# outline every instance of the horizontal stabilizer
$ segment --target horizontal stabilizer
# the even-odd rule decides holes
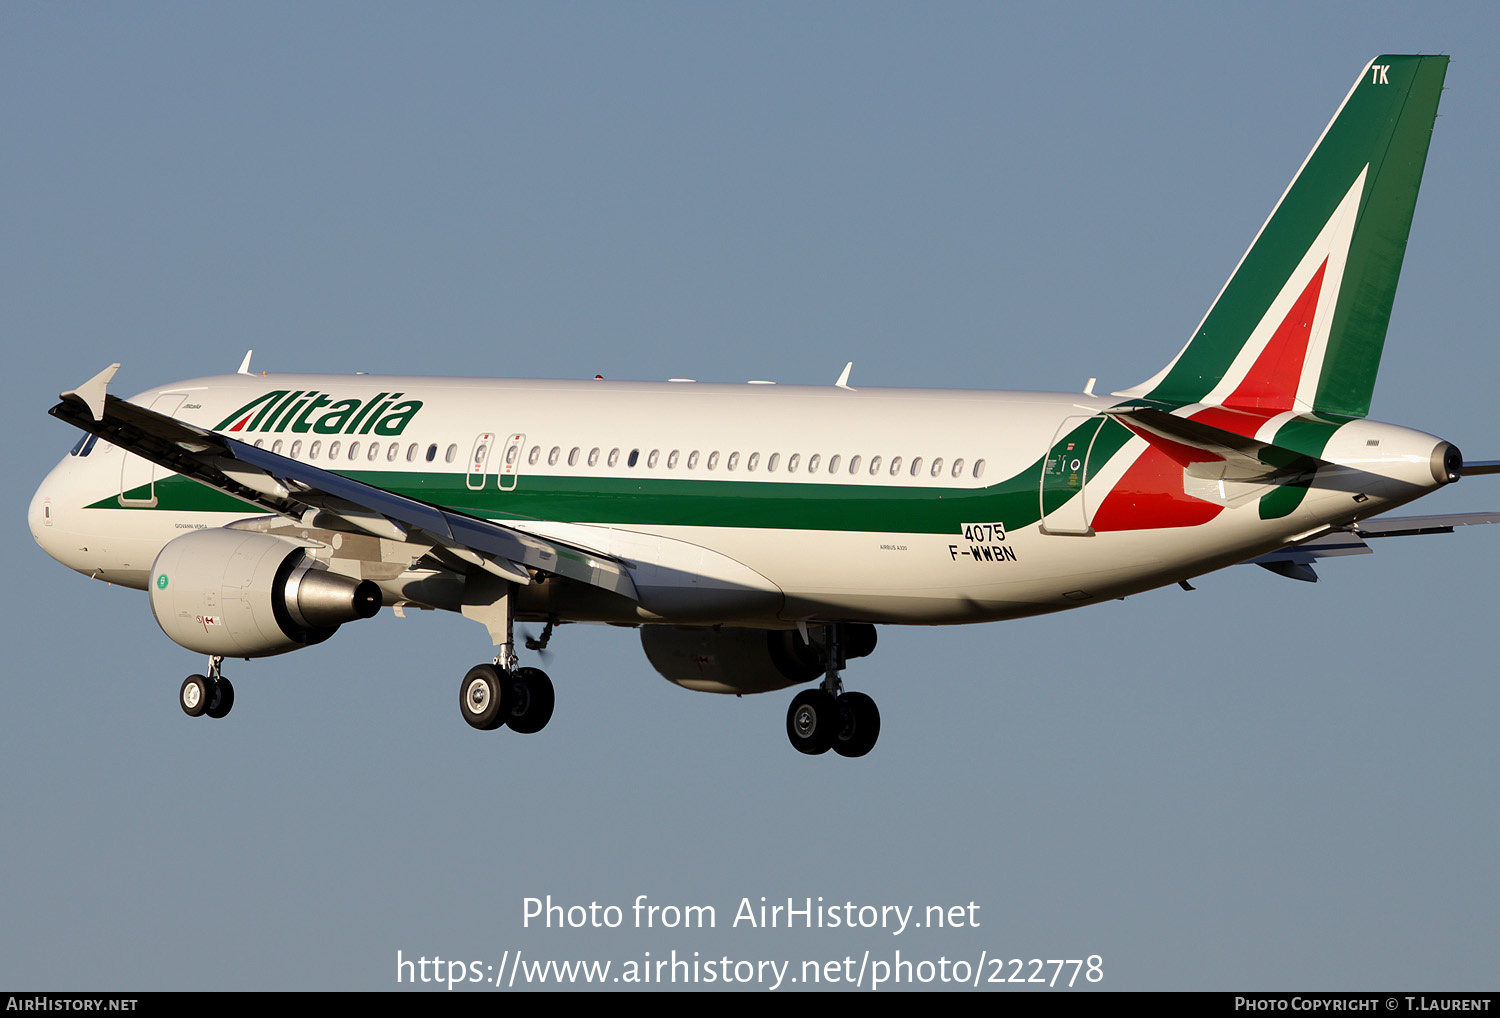
[[[1319,559],[1371,553],[1372,549],[1365,543],[1366,539],[1446,533],[1452,533],[1455,527],[1500,523],[1500,512],[1477,512],[1475,513],[1432,515],[1368,519],[1298,544],[1291,545],[1245,561],[1295,579],[1316,580],[1310,565]]]
[[[1453,532],[1453,527],[1500,523],[1500,512],[1477,512],[1473,513],[1382,518],[1360,521],[1354,525],[1355,532],[1364,537],[1410,536],[1414,535]]]

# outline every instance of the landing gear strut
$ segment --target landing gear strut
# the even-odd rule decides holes
[[[787,714],[787,734],[794,748],[807,755],[819,755],[831,749],[844,757],[859,757],[868,753],[876,743],[880,729],[880,716],[874,700],[866,694],[844,691],[840,673],[846,664],[840,623],[823,626],[824,639],[825,677],[818,688],[803,690],[792,701]]]
[[[233,707],[234,691],[231,682],[222,676],[220,668],[223,660],[221,656],[210,656],[208,675],[194,674],[184,680],[179,693],[179,704],[188,716],[195,717],[205,715],[217,719],[225,717]]]

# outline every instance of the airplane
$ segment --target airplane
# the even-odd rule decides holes
[[[875,650],[877,625],[947,625],[1008,620],[1099,604],[1247,561],[1307,581],[1317,559],[1368,551],[1366,540],[1500,521],[1497,513],[1377,518],[1469,474],[1500,473],[1500,461],[1470,462],[1438,436],[1366,419],[1448,58],[1395,55],[1368,63],[1185,347],[1148,381],[1113,394],[1070,393],[872,388],[853,384],[849,365],[833,385],[728,384],[251,373],[249,353],[236,373],[166,384],[124,401],[106,391],[118,363],[64,394],[49,413],[85,433],[38,489],[28,509],[31,534],[49,555],[83,575],[148,592],[152,614],[169,639],[209,660],[179,688],[185,714],[224,718],[235,700],[223,659],[272,656],[320,643],[382,608],[451,610],[486,626],[497,653],[462,676],[459,712],[473,729],[536,733],[548,723],[556,699],[547,673],[520,663],[516,623],[545,626],[525,647],[545,649],[557,625],[588,622],[636,627],[649,664],[666,679],[699,692],[760,693],[817,682],[791,699],[786,735],[800,753],[865,756],[877,742],[881,720],[873,698],[843,687],[846,664]]]

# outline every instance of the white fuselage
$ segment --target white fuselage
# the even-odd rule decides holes
[[[1081,394],[827,387],[352,376],[239,374],[199,379],[147,391],[131,402],[368,483],[597,551],[629,563],[642,599],[634,606],[578,609],[579,618],[781,627],[807,619],[946,625],[1018,617],[1082,606],[1182,580],[1410,501],[1440,485],[1430,464],[1440,440],[1420,432],[1361,420],[1345,423],[1325,446],[1322,469],[1292,512],[1263,520],[1256,485],[1184,476],[1172,497],[1218,508],[1202,522],[1092,532],[1093,515],[1148,443],[1132,434],[1111,458],[1087,466],[1087,480],[1064,520],[1042,519],[1040,466],[1068,420],[1091,418],[1120,401]],[[78,572],[142,588],[162,546],[190,530],[224,525],[264,511],[220,496],[100,441],[86,456],[66,456],[39,488],[29,509],[32,534],[49,554]],[[419,601],[408,575],[381,576],[387,602]],[[264,394],[268,398],[233,422],[229,418]]]

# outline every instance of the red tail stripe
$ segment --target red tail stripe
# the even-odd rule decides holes
[[[1327,265],[1326,257],[1237,388],[1222,404],[1229,407],[1287,410],[1292,409],[1305,363],[1311,327]]]

